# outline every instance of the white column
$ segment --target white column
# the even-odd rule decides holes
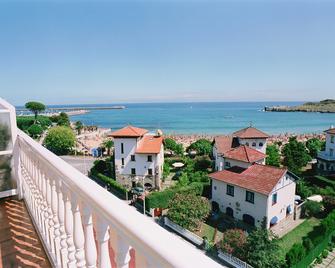
[[[79,207],[79,202],[78,197],[76,194],[72,193],[72,201],[71,199],[73,215],[74,219],[73,224],[73,230],[74,244],[76,249],[75,256],[77,262],[76,263],[77,267],[84,267],[86,266],[85,257],[84,247],[85,241],[82,223],[80,210]]]
[[[118,268],[128,268],[130,259],[130,252],[129,252],[131,248],[129,244],[126,240],[117,233],[115,229],[111,228],[110,233],[111,238],[110,239],[113,250],[115,254],[115,260],[117,267]]]
[[[59,222],[60,238],[61,266],[62,267],[66,267],[67,265],[68,260],[67,255],[68,254],[67,249],[67,241],[66,243],[67,236],[65,230],[64,221],[65,223],[65,213],[63,196],[62,189],[62,184],[61,180],[57,180],[56,190],[58,195],[58,218]]]
[[[99,244],[98,261],[98,267],[101,268],[111,268],[111,262],[109,252],[109,226],[107,222],[105,220],[101,219],[97,219],[97,239]]]
[[[48,224],[47,227],[48,232],[49,236],[49,242],[51,253],[55,256],[54,237],[54,230],[53,215],[51,206],[52,200],[51,184],[52,182],[49,177],[49,174],[47,174],[46,179],[46,184],[47,202],[47,211],[46,216]]]
[[[94,268],[96,267],[97,257],[97,252],[95,240],[94,235],[93,223],[92,210],[88,205],[84,205],[83,210],[83,221],[85,236],[85,248],[86,266],[89,268]]]
[[[56,188],[56,181],[54,178],[51,183],[51,192],[52,206],[51,204],[52,212],[52,219],[54,226],[54,244],[56,260],[58,265],[62,264],[61,263],[60,248],[60,227],[58,217],[58,196]],[[57,178],[57,176],[54,177]]]

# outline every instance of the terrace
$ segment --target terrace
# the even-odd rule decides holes
[[[15,108],[0,98],[0,124],[7,126],[10,132],[10,140],[5,149],[0,152],[0,162],[8,161],[10,168],[10,182],[0,190],[1,205],[0,216],[1,235],[0,244],[0,255],[3,267],[74,267],[221,267],[221,266],[184,241],[165,230],[148,218],[138,213],[90,179],[36,142],[16,127]]]

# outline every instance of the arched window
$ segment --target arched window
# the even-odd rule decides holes
[[[256,147],[256,142],[253,142],[252,145],[254,147]]]
[[[245,145],[248,146],[249,146],[249,142],[246,142]]]
[[[262,147],[263,145],[262,141],[261,143],[260,141],[259,146]]]

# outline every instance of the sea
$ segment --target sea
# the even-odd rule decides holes
[[[203,102],[192,103],[188,102],[186,103],[151,103],[111,104],[114,105],[123,105],[126,109],[114,110],[93,110],[86,114],[71,116],[72,121],[81,121],[87,125],[93,125],[114,130],[121,128],[129,124],[153,131],[160,129],[166,134],[206,134],[211,135],[224,134],[228,134],[245,127],[251,125],[271,134],[293,133],[297,134],[308,133],[319,133],[335,124],[335,114],[327,113],[283,112],[264,112],[264,106],[289,105],[297,105],[304,102]],[[112,106],[107,104],[102,104],[94,105],[73,105],[82,107],[89,106]]]

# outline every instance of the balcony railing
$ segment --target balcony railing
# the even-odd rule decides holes
[[[139,213],[88,178],[25,134],[19,129],[13,151],[14,157],[14,172],[17,180],[19,197],[25,201],[30,215],[52,265],[56,267],[129,267],[131,252],[135,252],[134,267],[222,267],[186,242],[168,232],[148,218]]]
[[[329,161],[335,161],[335,155],[331,155],[325,151],[322,151],[318,153],[318,158],[319,158]]]

